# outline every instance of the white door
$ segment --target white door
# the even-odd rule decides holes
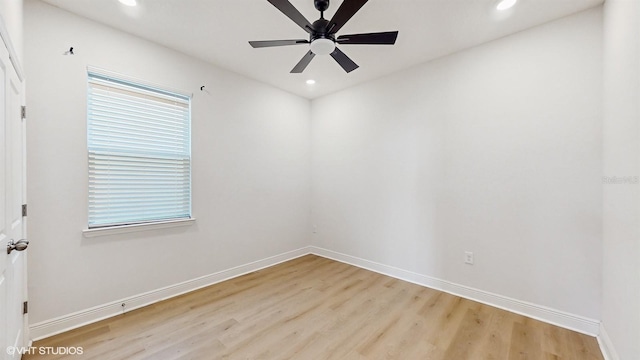
[[[20,348],[26,346],[27,337],[25,333],[26,318],[23,312],[23,303],[26,299],[26,251],[21,251],[25,243],[18,244],[17,249],[9,252],[9,243],[19,241],[25,237],[25,220],[22,215],[22,205],[25,198],[24,178],[25,174],[24,127],[21,110],[23,102],[23,86],[11,62],[5,42],[0,37],[0,359],[20,359]]]

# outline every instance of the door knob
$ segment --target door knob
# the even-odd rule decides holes
[[[28,248],[29,242],[28,240],[22,239],[16,242],[12,239],[8,242],[7,247],[7,254],[9,254],[14,250],[19,251],[23,251]]]

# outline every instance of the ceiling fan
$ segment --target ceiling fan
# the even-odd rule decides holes
[[[330,21],[323,18],[324,11],[329,7],[329,0],[314,0],[314,6],[320,13],[320,18],[311,24],[288,0],[267,0],[309,34],[309,40],[304,39],[259,41],[249,41],[250,45],[255,48],[306,44],[310,44],[310,49],[291,71],[291,73],[302,73],[316,55],[325,55],[330,54],[343,69],[348,73],[358,68],[358,65],[339,49],[335,44],[346,45],[354,44],[367,45],[394,45],[399,31],[345,35],[341,35],[336,38],[336,34],[345,24],[368,0],[344,0]]]

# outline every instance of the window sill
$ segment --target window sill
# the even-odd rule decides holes
[[[195,222],[195,218],[172,220],[148,223],[116,226],[82,230],[84,237],[90,238],[95,237],[119,234],[160,229],[186,226],[190,226]]]

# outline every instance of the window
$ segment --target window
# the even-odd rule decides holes
[[[89,228],[96,228],[148,223],[191,218],[191,192],[190,97],[88,71],[88,138],[89,186],[88,221]]]

